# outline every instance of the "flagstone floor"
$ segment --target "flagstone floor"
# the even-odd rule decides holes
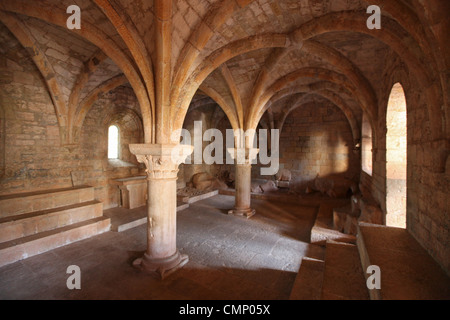
[[[324,249],[308,243],[311,228],[317,213],[317,208],[291,203],[254,199],[252,202],[257,214],[249,220],[239,217],[230,216],[225,213],[234,205],[234,196],[218,195],[193,204],[188,208],[179,212],[177,216],[177,242],[179,250],[190,257],[189,263],[183,268],[162,281],[134,269],[130,263],[146,250],[146,224],[120,233],[112,231],[35,256],[0,268],[0,299],[156,299],[160,300],[235,299],[257,300],[272,299],[288,299],[302,258],[306,256],[323,259]],[[66,272],[69,265],[78,265],[81,271],[81,290],[69,290],[65,284],[69,276]]]

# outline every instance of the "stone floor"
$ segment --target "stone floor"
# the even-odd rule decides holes
[[[234,205],[234,196],[218,195],[211,198],[194,203],[188,209],[178,212],[177,225],[177,243],[181,252],[189,255],[190,261],[185,267],[162,282],[133,268],[130,263],[142,254],[146,247],[146,226],[144,225],[119,233],[109,232],[0,268],[0,299],[189,299],[246,299],[250,300],[279,299],[288,299],[303,256],[323,259],[324,248],[308,244],[310,233],[317,211],[316,207],[300,206],[294,203],[252,200],[257,214],[249,220],[239,217],[229,216],[225,213]],[[81,270],[81,290],[67,290],[66,281],[69,276],[66,272],[69,265],[78,265]]]

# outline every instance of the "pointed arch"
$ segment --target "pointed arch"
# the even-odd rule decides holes
[[[389,98],[386,115],[386,125],[387,129],[386,138],[386,225],[396,227],[406,228],[407,194],[407,110],[405,93],[403,87],[400,83],[396,83],[392,88]]]
[[[141,74],[146,86],[150,101],[152,118],[155,118],[155,88],[153,66],[151,58],[145,46],[134,25],[130,22],[130,18],[126,15],[125,11],[118,2],[109,0],[94,0],[95,4],[102,10],[105,15],[113,25],[129,49]]]
[[[228,104],[218,92],[205,84],[201,84],[203,85],[198,89],[200,90],[207,95],[212,99],[219,105],[226,115],[231,124],[233,129],[236,130],[240,128],[239,125],[238,117],[234,108]]]
[[[78,76],[69,98],[69,103],[68,107],[69,111],[69,122],[72,127],[75,120],[78,105],[80,100],[80,96],[83,89],[89,80],[90,75],[95,72],[95,71],[102,62],[106,60],[107,56],[100,50],[93,54],[84,64],[84,70]]]
[[[128,79],[123,75],[119,75],[101,84],[89,93],[80,103],[75,114],[74,122],[72,128],[73,132],[72,133],[74,141],[78,143],[79,139],[79,135],[85,118],[90,109],[95,102],[101,95],[110,91],[124,84],[128,83]]]
[[[246,0],[236,1],[222,0],[213,5],[205,17],[199,22],[197,26],[192,32],[188,40],[182,50],[175,65],[174,77],[172,83],[173,90],[171,96],[171,101],[174,102],[179,95],[184,84],[189,76],[189,71],[192,67],[195,60],[199,55],[213,35],[216,30],[230,17],[237,11],[256,0]]]
[[[125,54],[105,33],[95,26],[84,20],[82,29],[76,29],[70,30],[95,45],[114,61],[118,67],[122,70],[130,83],[138,99],[144,124],[145,138],[145,142],[150,142],[152,137],[152,126],[151,107],[148,94],[139,74],[133,66],[133,64]],[[0,10],[7,12],[12,12],[35,18],[66,29],[66,24],[67,16],[62,12],[50,4],[44,1],[34,1],[17,0],[13,1],[0,1]]]
[[[69,144],[70,130],[68,130],[68,109],[64,100],[63,95],[52,66],[47,59],[45,54],[25,24],[20,21],[11,14],[0,11],[0,19],[21,44],[30,55],[46,83],[47,89],[54,106],[55,111],[60,130],[60,135],[62,144]]]
[[[244,111],[240,94],[239,89],[238,89],[231,73],[229,69],[226,64],[223,64],[220,68],[221,73],[232,95],[234,101],[235,107],[235,112],[237,116],[239,125],[239,128],[244,128]]]
[[[322,68],[303,68],[287,75],[279,79],[267,89],[261,97],[258,103],[259,108],[252,110],[249,121],[246,128],[255,128],[260,118],[264,113],[268,107],[269,100],[278,92],[291,83],[298,79],[306,77],[328,81],[342,84],[342,86],[358,98],[358,103],[359,101],[363,107],[365,105],[360,101],[364,101],[356,87],[350,83],[344,75]]]

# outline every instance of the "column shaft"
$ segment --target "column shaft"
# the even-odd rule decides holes
[[[251,163],[258,153],[258,149],[228,149],[229,152],[235,160],[235,208],[229,211],[228,214],[235,215],[244,216],[248,218],[252,217],[255,213],[255,210],[251,208]]]
[[[251,198],[251,164],[236,164],[235,181],[236,196],[235,204],[235,208],[239,210],[245,210],[250,208]]]
[[[137,156],[138,161],[145,164],[147,169],[148,192],[147,203],[147,250],[143,257],[136,259],[133,263],[134,266],[144,271],[152,273],[156,272],[162,279],[183,266],[188,262],[188,257],[179,253],[176,246],[176,205],[177,201],[176,192],[176,183],[179,164],[193,151],[192,146],[156,145],[145,145],[130,145],[131,152]],[[178,152],[178,157],[174,157],[172,153],[173,149]]]
[[[156,258],[162,258],[170,256],[176,253],[176,179],[160,179],[156,180],[148,180],[148,221],[147,254],[149,257]]]

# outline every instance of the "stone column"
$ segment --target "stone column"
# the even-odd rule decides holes
[[[238,149],[231,148],[227,150],[235,161],[235,190],[236,188],[235,197],[235,208],[229,211],[228,214],[242,216],[249,218],[255,214],[255,210],[251,208],[251,163],[256,157],[259,151],[259,149],[252,148]]]
[[[147,250],[143,257],[134,261],[133,265],[146,272],[156,272],[162,279],[166,276],[185,265],[188,261],[188,257],[179,253],[176,246],[176,207],[177,203],[176,186],[178,167],[193,150],[193,146],[177,145],[143,144],[137,145],[130,145],[130,151],[136,156],[138,161],[146,165],[147,178],[148,182],[147,213]]]

